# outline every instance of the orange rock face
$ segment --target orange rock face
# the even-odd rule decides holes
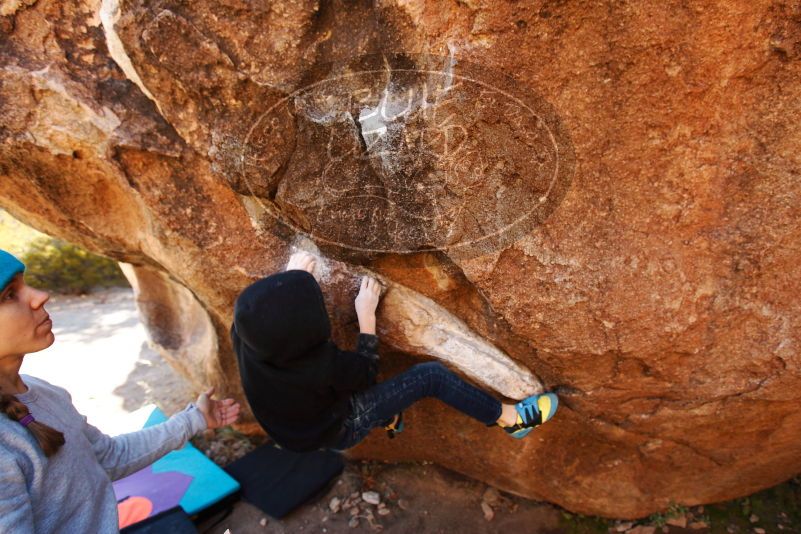
[[[671,502],[693,505],[740,496],[785,480],[801,471],[800,355],[801,220],[801,10],[790,2],[584,4],[392,1],[367,4],[311,2],[51,1],[4,3],[0,9],[0,205],[35,227],[128,263],[154,343],[189,379],[241,395],[228,336],[233,301],[243,286],[282,267],[300,235],[310,240],[324,259],[320,276],[338,343],[352,348],[357,328],[352,304],[359,272],[375,272],[393,292],[378,310],[384,377],[428,356],[446,359],[469,377],[504,396],[541,386],[558,391],[562,402],[556,418],[520,442],[427,399],[406,414],[407,431],[391,442],[378,432],[352,452],[361,457],[431,460],[520,495],[551,501],[576,512],[635,518],[664,508]]]

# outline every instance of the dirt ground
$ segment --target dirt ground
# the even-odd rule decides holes
[[[413,532],[438,533],[468,532],[485,533],[519,532],[524,533],[561,533],[559,511],[553,507],[513,497],[497,496],[492,508],[492,520],[485,519],[481,503],[487,486],[454,474],[432,465],[366,463],[349,463],[345,471],[328,491],[314,502],[278,521],[267,518],[261,511],[245,503],[238,504],[233,515],[215,527],[207,528],[213,520],[200,525],[200,531],[223,534],[227,529],[233,534],[256,532],[275,534],[302,532],[317,533],[409,533]],[[330,505],[334,498],[346,502],[350,495],[359,496],[366,491],[376,491],[385,507],[368,504],[359,498],[359,502],[351,507],[332,512]],[[379,509],[388,510],[381,515]]]
[[[658,514],[638,523],[577,516],[552,505],[503,494],[481,483],[429,463],[388,463],[350,461],[341,476],[319,496],[281,520],[272,519],[250,504],[239,500],[226,518],[212,517],[198,525],[200,532],[240,534],[259,533],[460,533],[559,533],[626,532],[633,534],[728,532],[801,532],[801,480],[795,480],[750,497],[709,507],[679,508],[671,514]],[[139,428],[137,409],[155,403],[169,415],[181,409],[197,395],[147,344],[145,331],[138,318],[131,289],[107,289],[85,296],[54,296],[47,307],[53,319],[56,342],[47,350],[26,356],[21,372],[42,378],[69,390],[77,408],[97,427],[111,435]],[[224,429],[206,432],[192,440],[194,444],[222,466],[243,455],[263,440]],[[363,493],[372,491],[381,504],[368,504],[362,499]]]

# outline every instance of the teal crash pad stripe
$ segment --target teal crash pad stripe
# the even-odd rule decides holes
[[[153,464],[153,471],[157,473],[171,471],[178,471],[194,478],[179,504],[189,516],[200,512],[240,489],[240,484],[189,442],[183,448],[170,452]],[[166,421],[167,417],[159,408],[155,408],[143,427],[152,426]]]

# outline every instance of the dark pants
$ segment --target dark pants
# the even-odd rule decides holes
[[[350,399],[351,413],[345,421],[337,442],[332,448],[342,450],[352,447],[362,441],[373,428],[385,426],[398,413],[425,397],[435,397],[456,409],[489,426],[494,424],[500,416],[502,407],[501,402],[484,391],[473,386],[463,380],[439,362],[428,362],[413,366],[408,370],[392,378],[363,391],[353,394]]]

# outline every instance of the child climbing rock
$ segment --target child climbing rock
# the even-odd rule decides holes
[[[394,433],[402,430],[402,412],[421,398],[434,397],[488,426],[500,426],[512,437],[523,438],[535,427],[551,419],[556,411],[559,399],[552,393],[534,395],[514,404],[506,404],[467,382],[437,361],[419,364],[381,383],[376,383],[379,360],[375,313],[381,292],[379,281],[363,276],[355,304],[360,329],[356,352],[341,350],[332,342],[330,325],[321,290],[313,274],[316,260],[310,253],[300,252],[291,256],[285,271],[270,275],[246,287],[236,300],[231,334],[244,390],[256,418],[278,445],[296,451],[308,451],[323,448],[342,450],[355,446],[374,428],[384,427]]]

